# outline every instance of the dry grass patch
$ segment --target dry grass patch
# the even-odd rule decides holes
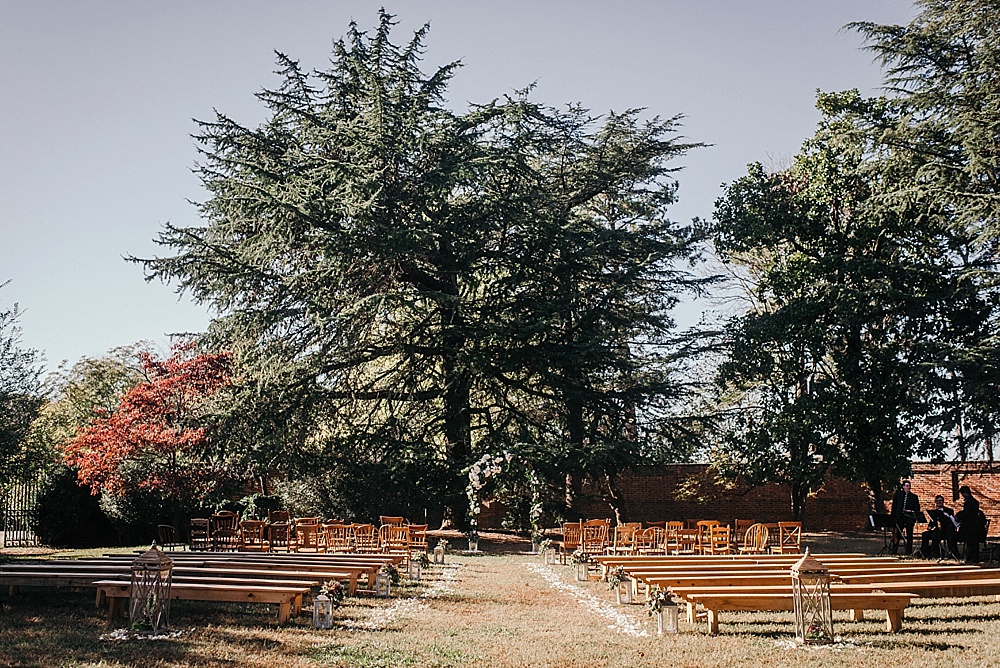
[[[186,630],[180,638],[154,642],[101,642],[98,637],[109,630],[100,612],[94,609],[92,591],[60,592],[40,588],[14,599],[0,594],[0,666],[264,666],[268,668],[310,666],[465,666],[490,667],[539,666],[582,667],[605,666],[729,668],[736,666],[890,666],[939,667],[1000,666],[995,640],[1000,636],[1000,603],[988,598],[919,601],[908,609],[902,634],[885,634],[881,615],[864,622],[849,622],[843,613],[836,616],[836,629],[844,641],[830,648],[805,649],[794,646],[790,613],[732,613],[722,616],[721,636],[707,637],[704,623],[683,625],[677,637],[656,637],[655,626],[641,605],[620,607],[602,582],[575,583],[571,567],[541,565],[537,557],[524,554],[492,554],[479,557],[451,557],[448,570],[432,569],[425,580],[395,589],[391,599],[351,598],[336,612],[337,627],[330,631],[313,631],[305,614],[283,628],[275,626],[272,606],[175,601],[172,616],[175,628]]]

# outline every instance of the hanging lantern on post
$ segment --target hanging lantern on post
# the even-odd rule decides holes
[[[131,565],[130,608],[130,628],[137,633],[156,634],[169,628],[170,591],[173,565],[173,561],[157,548],[154,541],[151,548],[134,560]]]
[[[834,639],[830,592],[830,574],[828,569],[820,562],[811,556],[807,547],[804,557],[794,564],[791,570],[793,599],[794,604],[796,640],[801,643],[816,644],[832,643]]]
[[[325,593],[321,593],[313,598],[313,612],[312,627],[318,629],[331,629],[333,625],[333,610],[332,601]]]

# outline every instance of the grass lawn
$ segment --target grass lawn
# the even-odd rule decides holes
[[[842,641],[831,647],[805,649],[795,646],[791,613],[723,613],[720,636],[708,637],[705,623],[681,625],[681,635],[656,637],[655,624],[640,605],[620,607],[602,582],[577,583],[569,566],[543,566],[537,557],[519,552],[526,546],[486,534],[480,544],[490,551],[484,556],[451,556],[447,567],[432,569],[429,578],[394,589],[392,598],[351,597],[336,613],[337,627],[329,631],[312,631],[307,612],[284,627],[275,626],[273,606],[174,601],[171,618],[178,637],[156,641],[99,639],[110,630],[101,611],[95,609],[93,592],[26,588],[15,599],[0,591],[0,666],[265,666],[269,668],[307,666],[661,666],[703,668],[745,666],[912,666],[945,667],[1000,666],[1000,603],[991,598],[918,600],[909,607],[901,634],[885,634],[883,616],[870,611],[865,622],[849,622],[845,613],[835,613],[835,629]],[[878,551],[870,536],[806,536],[805,541],[818,551],[847,550]],[[0,558],[20,558],[5,552]]]

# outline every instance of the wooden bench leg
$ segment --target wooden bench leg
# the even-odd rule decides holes
[[[864,621],[865,618],[863,609],[853,609],[850,616],[851,621]]]
[[[886,628],[887,632],[894,633],[901,630],[903,615],[903,609],[886,609],[887,617]]]
[[[278,624],[285,624],[289,622],[290,617],[291,601],[284,601],[279,604],[278,617]]]
[[[719,625],[718,612],[714,610],[707,610],[708,626],[708,631],[710,635],[717,635],[719,631]]]
[[[347,593],[352,596],[356,593],[357,587],[357,574],[352,574],[349,580]]]
[[[116,618],[124,617],[124,611],[125,597],[108,597],[108,618],[109,622],[113,622]]]
[[[17,585],[9,585],[8,590],[8,595],[13,598],[17,596],[20,591],[20,587]],[[1000,596],[997,597],[1000,598]]]
[[[302,605],[302,596],[303,595],[299,594],[294,597],[292,611],[293,616],[297,616],[301,613]]]

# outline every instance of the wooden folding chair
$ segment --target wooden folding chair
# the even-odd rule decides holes
[[[323,524],[323,530],[327,552],[351,552],[355,551],[354,538],[354,528],[350,525],[335,523]]]
[[[580,547],[580,541],[581,523],[563,523],[562,528],[563,540],[559,543],[560,553],[560,559],[562,564],[566,564],[569,556]]]
[[[256,551],[260,552],[269,551],[269,544],[266,538],[266,523],[261,520],[244,520],[240,522],[240,538],[238,551]]]
[[[230,511],[219,511],[210,518],[212,546],[214,550],[221,551],[237,551],[239,544],[239,531],[238,527],[239,517],[237,513]]]
[[[357,552],[365,554],[373,554],[381,552],[379,541],[378,532],[372,524],[354,524],[353,528],[355,543],[355,548]]]
[[[703,553],[711,555],[732,554],[731,535],[731,528],[727,525],[717,525],[709,528],[707,548]]]

